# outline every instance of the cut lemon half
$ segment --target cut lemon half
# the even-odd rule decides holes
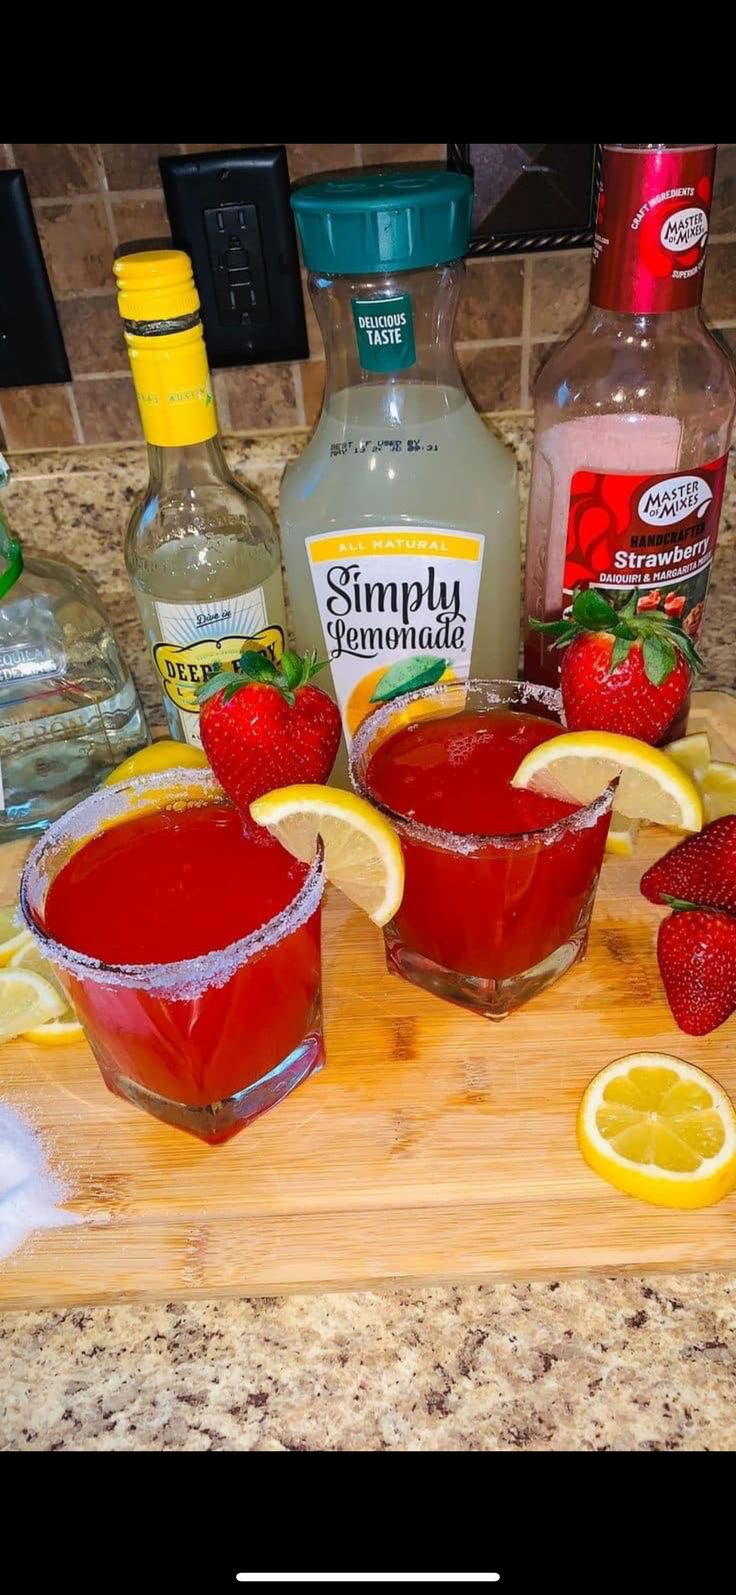
[[[0,967],[6,966],[10,961],[15,953],[23,944],[25,940],[30,939],[30,934],[25,927],[20,929],[16,923],[17,904],[0,905]]]
[[[4,1042],[60,1016],[64,1013],[66,1005],[64,1000],[49,982],[31,970],[3,968],[0,972],[0,1042]]]
[[[693,778],[662,751],[636,739],[607,732],[584,731],[563,734],[538,745],[527,754],[512,779],[512,785],[559,795],[561,790],[583,804],[592,803],[616,777],[620,778],[615,800],[617,813],[628,819],[649,822],[688,832],[700,831],[703,820],[702,802]]]
[[[736,1111],[726,1092],[709,1076],[691,1064],[665,1054],[635,1053],[614,1061],[591,1081],[580,1103],[577,1121],[578,1144],[585,1161],[613,1187],[655,1205],[691,1209],[713,1205],[736,1187]]]
[[[393,917],[401,903],[404,880],[404,863],[400,842],[393,828],[374,808],[355,794],[321,785],[312,784],[287,787],[275,790],[255,800],[249,809],[256,823],[268,829],[292,855],[304,862],[313,860],[318,837],[322,839],[327,879],[368,914],[381,927]]]
[[[17,949],[9,961],[8,968],[19,968],[28,969],[41,976],[57,991],[67,1007],[68,1000],[59,981],[53,966],[43,956],[30,932],[26,931],[25,939]]]
[[[729,815],[736,814],[736,764],[712,760],[700,781],[700,789],[702,795],[706,822]]]
[[[694,780],[699,784],[711,761],[711,751],[708,736],[704,733],[695,733],[680,738],[666,745],[663,751],[683,769],[693,776]]]
[[[80,1023],[74,1017],[62,1018],[52,1020],[23,1032],[21,1036],[23,1040],[46,1046],[70,1044],[84,1038],[84,1032]]]
[[[205,754],[200,750],[173,739],[162,738],[140,749],[125,760],[106,777],[102,785],[113,785],[142,775],[155,773],[174,768],[207,768],[208,762]]]

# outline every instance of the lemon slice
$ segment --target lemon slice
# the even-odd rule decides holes
[[[599,731],[585,731],[563,734],[538,745],[527,754],[513,777],[511,785],[559,794],[561,789],[583,804],[593,801],[617,775],[620,779],[615,799],[617,813],[626,817],[690,832],[700,831],[703,819],[702,802],[693,779],[662,751],[634,738]]]
[[[736,814],[736,764],[712,760],[700,781],[700,788],[703,801],[706,822],[728,815]]]
[[[629,857],[633,856],[640,823],[638,819],[629,819],[614,810],[612,814],[606,842],[606,852],[613,855],[623,857]]]
[[[249,808],[256,823],[265,827],[298,859],[307,862],[313,859],[318,837],[323,841],[326,877],[351,900],[366,912],[377,925],[382,926],[390,920],[400,905],[403,893],[404,875],[403,855],[398,837],[386,820],[364,800],[349,792],[314,784],[291,786],[275,790],[255,800]]]
[[[59,1017],[65,1011],[65,1002],[51,984],[41,976],[30,970],[5,968],[0,971],[0,1042],[6,1041],[48,1021]]]
[[[30,933],[24,928],[19,929],[15,921],[17,910],[17,904],[0,906],[0,967],[7,965],[18,948],[22,946],[25,940],[30,939]]]
[[[103,785],[115,785],[125,780],[174,768],[207,768],[208,762],[205,754],[200,750],[172,739],[160,739],[134,753],[106,776]]]
[[[728,1096],[712,1078],[691,1064],[665,1054],[635,1053],[614,1061],[591,1081],[580,1103],[577,1122],[578,1143],[586,1163],[617,1189],[656,1205],[692,1209],[714,1204],[736,1187],[736,1112]]]
[[[41,976],[57,991],[64,1001],[65,1006],[68,1006],[68,999],[51,963],[44,958],[30,932],[26,931],[25,938],[10,959],[7,967],[28,969]]]
[[[44,1046],[70,1044],[84,1038],[84,1032],[82,1026],[76,1019],[63,1017],[32,1028],[21,1033],[24,1040]]]
[[[704,732],[687,735],[668,744],[663,751],[683,769],[690,773],[698,784],[704,775],[711,761],[711,752],[709,740]]]

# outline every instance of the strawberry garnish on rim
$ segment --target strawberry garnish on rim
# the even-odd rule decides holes
[[[575,591],[570,613],[556,622],[530,621],[532,628],[548,635],[552,646],[565,650],[559,675],[567,726],[571,730],[603,730],[632,736],[651,743],[660,741],[684,704],[700,660],[692,639],[671,606],[656,607],[635,590],[619,610],[594,588]]]
[[[336,703],[311,680],[324,667],[312,651],[303,656],[286,649],[278,664],[262,652],[244,649],[236,670],[217,670],[198,691],[202,744],[213,771],[225,792],[244,815],[256,798],[283,785],[326,782],[332,770],[341,736],[341,722]]]

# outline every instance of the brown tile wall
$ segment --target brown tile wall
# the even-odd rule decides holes
[[[118,243],[167,237],[168,223],[159,181],[158,155],[234,146],[205,144],[22,144],[0,145],[0,165],[24,169],[60,314],[73,380],[69,385],[0,391],[0,430],[8,448],[23,449],[139,439],[140,428],[112,286],[112,251]],[[485,412],[528,411],[533,379],[553,345],[568,335],[586,304],[589,263],[585,250],[469,263],[456,330],[460,363],[473,400]],[[218,371],[214,378],[222,427],[235,432],[311,424],[319,413],[324,377],[323,349],[316,321],[308,302],[309,361]],[[736,145],[720,145],[704,301],[706,316],[731,348],[736,344]],[[444,161],[444,144],[289,144],[287,148],[292,180],[326,169],[389,161]]]

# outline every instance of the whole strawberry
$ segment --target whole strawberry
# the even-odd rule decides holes
[[[725,913],[703,910],[683,903],[660,924],[657,943],[657,956],[667,999],[674,1018],[679,1028],[689,1035],[704,1035],[719,1027],[736,1011],[736,919]]]
[[[561,666],[560,681],[566,724],[569,730],[600,730],[632,736],[652,744],[660,743],[684,704],[700,662],[693,643],[678,617],[658,608],[639,609],[640,599],[635,591],[618,611],[595,588],[575,592],[570,617],[554,622],[529,622],[552,637],[554,646],[565,650]]]
[[[736,915],[736,816],[725,816],[710,823],[700,832],[680,842],[647,870],[641,878],[640,889],[645,898],[654,903],[670,902],[674,899],[685,900],[704,908],[719,909]]]
[[[297,783],[326,783],[333,767],[341,735],[341,721],[337,705],[310,680],[323,667],[312,652],[304,657],[286,650],[277,666],[263,653],[243,651],[237,671],[217,671],[199,691],[201,741],[213,771],[223,789],[242,813],[247,814],[252,800],[276,788]]]

